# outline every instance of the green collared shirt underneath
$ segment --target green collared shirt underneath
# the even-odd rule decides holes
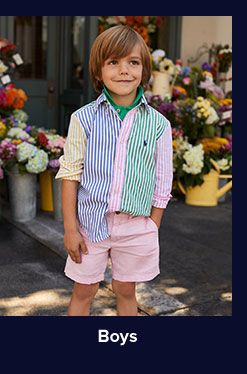
[[[132,109],[139,103],[144,92],[143,87],[141,86],[138,87],[136,97],[134,101],[131,105],[127,106],[120,106],[116,104],[115,103],[112,98],[109,92],[106,87],[107,86],[104,86],[103,91],[106,97],[109,102],[118,113],[121,120],[123,120],[128,112],[129,111]]]

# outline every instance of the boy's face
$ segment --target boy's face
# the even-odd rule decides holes
[[[111,94],[114,101],[118,104],[116,101],[119,97],[125,97],[126,102],[130,101],[135,99],[136,91],[142,80],[142,74],[143,68],[141,56],[141,51],[140,46],[136,45],[128,56],[118,59],[114,58],[110,58],[105,61],[101,71],[102,75],[102,79],[104,84],[107,88]],[[125,105],[129,105],[128,103]]]

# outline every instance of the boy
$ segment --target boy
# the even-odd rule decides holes
[[[81,108],[72,114],[63,156],[60,159],[60,170],[55,178],[62,178],[62,200],[64,220],[64,244],[69,254],[64,273],[75,282],[68,312],[70,316],[89,315],[91,302],[99,287],[99,282],[104,279],[104,273],[109,256],[112,264],[112,287],[117,299],[117,312],[119,316],[130,316],[137,315],[137,304],[135,294],[135,283],[150,280],[159,275],[159,242],[158,231],[163,213],[171,197],[172,179],[172,139],[170,123],[164,116],[148,105],[143,93],[151,75],[151,60],[149,50],[141,36],[131,28],[121,25],[110,28],[97,37],[92,47],[90,57],[90,74],[96,91],[102,92],[97,100]]]

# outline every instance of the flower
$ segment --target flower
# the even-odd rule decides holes
[[[35,155],[34,157],[29,158],[27,163],[26,165],[26,169],[29,173],[33,173],[37,174],[42,172],[46,170],[48,162],[48,155],[42,150],[38,150]]]
[[[98,16],[99,26],[99,33],[101,33],[107,29],[113,26],[120,24],[127,25],[131,27],[141,35],[147,44],[150,44],[150,34],[155,33],[156,29],[160,27],[161,23],[161,16]]]
[[[204,175],[208,173],[212,166],[210,162],[210,155],[205,154],[202,144],[198,144],[194,146],[190,143],[188,141],[187,137],[180,136],[174,140],[173,154],[174,179],[181,182],[184,186],[188,187],[192,187],[202,184]]]
[[[18,161],[21,162],[26,161],[35,156],[38,150],[38,148],[28,143],[24,142],[17,146],[17,152],[16,156]]]
[[[219,44],[216,48],[217,54],[216,56],[218,65],[218,71],[221,72],[227,73],[231,66],[232,62],[232,49],[228,46],[230,45],[226,45],[223,47],[220,45]]]
[[[202,170],[204,163],[203,165],[204,155],[203,147],[200,143],[199,145],[192,147],[183,154],[183,159],[187,162],[183,164],[182,167],[185,172],[189,174],[195,175],[200,173]]]
[[[159,49],[155,49],[151,54],[152,62],[152,67],[154,71],[166,72],[170,75],[172,76],[176,74],[177,74],[178,70],[177,66],[175,65],[171,59],[166,58],[166,54],[164,50]]]
[[[59,157],[63,154],[63,150],[65,143],[65,138],[53,132],[53,133],[46,130],[40,130],[37,135],[37,145],[43,150],[47,153],[49,160],[48,168],[49,167],[53,169],[57,169],[59,166],[59,160],[58,162]],[[55,162],[50,162],[53,161]]]
[[[4,139],[6,140],[2,140],[0,144],[0,157],[3,162],[11,159],[15,157],[16,156],[17,146],[13,143],[12,143],[11,139]]]
[[[0,139],[4,137],[6,133],[7,129],[6,125],[1,121],[0,122]]]
[[[155,64],[159,64],[160,60],[161,62],[163,58],[164,59],[166,54],[164,50],[158,49],[156,49],[156,50],[152,52],[152,57],[153,61]]]

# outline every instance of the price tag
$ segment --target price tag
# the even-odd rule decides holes
[[[16,65],[20,65],[23,64],[23,61],[19,53],[16,53],[16,54],[12,56],[13,60],[15,61]]]
[[[1,80],[3,84],[4,85],[5,85],[11,82],[10,76],[8,75],[3,75],[1,78]]]

